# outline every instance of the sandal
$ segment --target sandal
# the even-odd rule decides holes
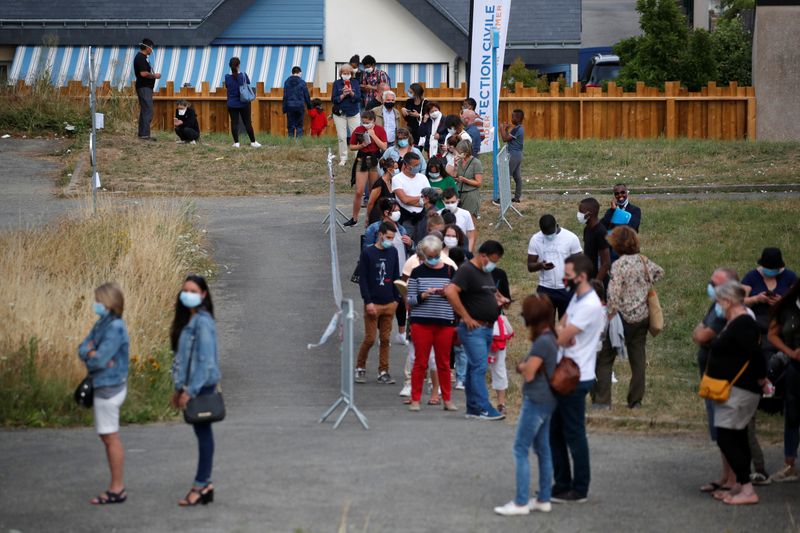
[[[411,398],[409,397],[403,399],[403,404],[406,405],[410,405],[412,402]]]
[[[432,398],[428,400],[427,404],[433,406],[437,406],[441,404],[441,400],[438,398]]]
[[[106,491],[93,499],[89,502],[94,505],[98,505],[113,504],[123,503],[127,500],[127,495],[124,488],[117,493]]]
[[[726,487],[716,482],[712,481],[704,485],[699,488],[700,491],[706,493],[712,493],[721,490],[730,490],[730,487]]]
[[[184,499],[179,501],[179,506],[185,507],[188,506],[195,506],[199,504],[205,505],[214,501],[214,488],[210,484],[199,489],[192,487]],[[193,493],[198,494],[198,498],[193,501],[189,500]]]

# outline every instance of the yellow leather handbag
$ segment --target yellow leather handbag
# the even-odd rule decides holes
[[[728,400],[733,386],[738,380],[749,365],[749,360],[737,374],[732,381],[721,379],[711,378],[706,372],[702,377],[699,388],[699,396],[706,399],[720,402],[724,402]]]

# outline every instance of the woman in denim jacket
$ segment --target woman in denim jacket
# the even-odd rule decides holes
[[[92,505],[123,503],[127,497],[123,483],[124,465],[124,449],[119,436],[119,414],[120,408],[126,397],[129,359],[129,340],[126,326],[122,318],[124,307],[124,298],[120,287],[115,283],[106,283],[95,289],[95,301],[92,309],[100,317],[79,347],[78,355],[85,364],[93,383],[94,391],[93,407],[96,430],[105,447],[111,475],[111,480],[108,490],[91,500]]]
[[[217,339],[212,300],[206,280],[202,276],[190,275],[185,281],[176,303],[175,314],[171,329],[171,344],[174,354],[172,371],[175,390],[171,404],[178,409],[184,409],[189,399],[200,395],[213,393],[221,377],[217,352]],[[210,422],[192,424],[198,440],[199,457],[197,471],[193,485],[186,497],[178,502],[182,506],[191,506],[213,502],[214,488],[211,482],[214,448],[213,432]]]

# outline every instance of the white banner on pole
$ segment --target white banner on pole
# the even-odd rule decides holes
[[[495,121],[493,116],[494,100],[499,98],[499,90],[501,85],[511,0],[474,0],[474,10],[472,14],[472,34],[469,95],[477,101],[476,111],[484,121],[480,131],[483,137],[480,153],[492,152],[494,131],[493,126]],[[499,47],[497,51],[497,68],[493,68],[492,62],[494,29],[499,32]],[[493,93],[492,72],[496,72],[497,95]]]

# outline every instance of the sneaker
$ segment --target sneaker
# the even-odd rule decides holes
[[[195,145],[198,143],[194,140],[193,140],[188,144]]]
[[[502,506],[494,508],[494,513],[505,516],[510,516],[529,515],[531,510],[529,505],[525,505],[519,506],[513,501],[511,501],[506,504]]]
[[[497,407],[497,411],[501,414],[505,415],[506,413],[506,406],[503,404],[498,404]]]
[[[585,495],[581,495],[574,490],[570,490],[563,493],[558,494],[554,494],[551,498],[551,503],[584,503],[587,501],[587,497]]]
[[[399,394],[399,396],[404,397],[410,397],[411,393],[411,385],[407,383],[407,384],[404,385]]]
[[[465,416],[465,419],[479,419],[480,417],[480,413],[467,409]]]
[[[262,145],[260,143],[256,142],[251,142],[250,146],[253,148],[260,148]]]
[[[395,333],[392,339],[392,343],[394,343],[400,345],[408,345],[408,341],[405,334],[401,333],[397,332],[399,333]]]
[[[361,368],[357,368],[355,371],[355,382],[358,383],[366,383],[366,373],[365,369]]]
[[[490,202],[495,206],[500,206],[500,202],[499,199],[494,199]]]
[[[493,408],[489,410],[483,411],[476,417],[481,420],[494,421],[503,420],[506,416]]]
[[[351,227],[356,225],[359,222],[355,219],[351,218],[342,225],[346,227]]]
[[[465,388],[463,381],[457,380],[454,388],[457,390],[464,390]]]
[[[529,500],[529,507],[530,511],[535,512],[542,512],[546,513],[551,512],[552,506],[550,502],[540,502],[534,498]]]
[[[786,466],[768,478],[772,482],[780,483],[785,482],[793,482],[797,481],[800,477],[797,471],[793,465],[784,465]]]
[[[235,148],[240,148],[240,143],[238,142],[234,142],[232,146]]]
[[[521,198],[515,197],[516,198],[512,198],[512,202],[515,203],[519,203],[521,202]]]
[[[615,375],[615,372],[612,372],[611,381],[612,384],[614,384],[618,383],[618,380]]]
[[[753,485],[762,486],[768,485],[772,483],[772,481],[769,477],[765,472],[754,472],[750,474],[750,480]]]
[[[340,166],[345,166],[347,162],[346,160],[342,160],[337,164]]]
[[[381,372],[377,379],[377,382],[381,384],[394,384],[396,383],[394,379],[392,378],[388,372]]]

